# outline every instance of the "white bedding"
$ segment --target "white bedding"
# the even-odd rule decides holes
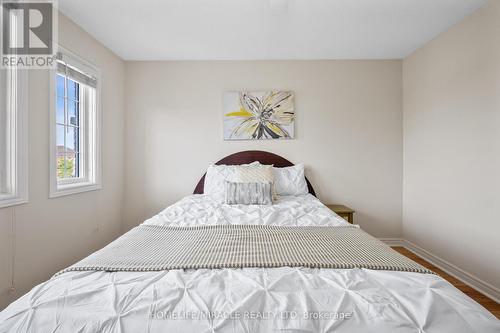
[[[256,224],[290,226],[302,226],[325,225],[337,226],[348,224],[345,220],[333,212],[312,195],[308,194],[299,196],[282,196],[272,205],[263,206],[257,205],[228,205],[223,203],[211,196],[205,195],[191,195],[170,206],[155,216],[143,223],[147,224],[178,226],[191,226],[203,224]]]
[[[410,332],[500,332],[500,324],[489,312],[441,278],[431,274],[353,269],[343,270],[294,268],[284,267],[269,269],[260,268],[201,270],[176,270],[156,272],[67,272],[39,285],[0,313],[0,332],[227,332]],[[229,206],[220,204],[204,195],[196,195],[185,198],[144,223],[153,224],[187,226],[187,225],[224,223],[245,224],[251,223],[285,225],[341,225],[346,223],[312,196],[284,197],[275,205],[267,207],[249,206]]]

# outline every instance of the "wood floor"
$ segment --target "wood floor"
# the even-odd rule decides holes
[[[403,255],[415,261],[425,267],[433,271],[443,278],[449,282],[458,289],[469,296],[488,310],[500,320],[500,304],[499,304],[472,288],[431,264],[405,248],[401,247],[392,247],[397,251]]]

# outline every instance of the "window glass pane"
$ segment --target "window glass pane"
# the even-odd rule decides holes
[[[68,123],[77,126],[79,125],[79,102],[75,102],[70,100],[68,100],[68,118],[69,116]]]
[[[68,99],[77,100],[79,100],[79,84],[76,82],[70,79],[68,79]]]
[[[64,138],[65,132],[64,128],[66,128],[62,125],[56,125],[56,142],[57,148],[56,152],[59,154],[64,154],[65,150],[64,148],[65,144]]]
[[[65,80],[63,76],[58,74],[57,75],[57,96],[60,97],[64,97],[64,80]]]
[[[57,177],[60,178],[66,178],[66,173],[67,175],[66,168],[67,170],[66,163],[65,154],[57,154],[56,156],[57,162],[56,160],[57,170]]]
[[[70,127],[66,127],[66,150],[67,154],[76,152],[78,151],[79,141],[79,130],[78,128]]]
[[[76,154],[72,152],[66,155],[66,176],[67,178],[72,177],[78,177],[77,173],[76,160],[77,162]]]
[[[57,175],[58,179],[71,178],[79,177],[79,154],[71,153],[65,154],[57,154]]]
[[[57,98],[56,113],[56,122],[59,123],[64,124],[64,98],[59,97]]]

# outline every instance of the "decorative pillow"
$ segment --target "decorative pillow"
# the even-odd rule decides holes
[[[309,192],[305,178],[304,171],[304,164],[298,164],[293,166],[280,168],[273,168],[275,190],[278,195],[303,195]]]
[[[259,162],[254,162],[250,164],[238,165],[210,165],[207,170],[205,177],[204,186],[204,193],[212,195],[219,196],[223,199],[225,192],[225,180],[232,178],[237,168],[242,167],[240,166],[257,165]]]
[[[274,184],[273,165],[263,165],[257,162],[257,164],[247,165],[243,165],[236,169],[234,175],[229,180],[233,182],[244,183],[271,183],[271,187],[273,200],[277,200],[277,196],[274,189]]]
[[[253,205],[272,205],[272,183],[268,182],[243,182],[245,183],[226,181],[225,184],[225,202],[230,205],[238,204]]]

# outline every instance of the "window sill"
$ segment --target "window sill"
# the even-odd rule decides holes
[[[87,182],[83,183],[58,184],[56,189],[51,189],[49,194],[49,198],[54,198],[85,192],[99,190],[102,188],[102,184],[90,183]]]
[[[0,209],[12,206],[24,204],[28,202],[28,198],[23,196],[24,197],[18,196],[6,196],[4,197],[0,196]]]

